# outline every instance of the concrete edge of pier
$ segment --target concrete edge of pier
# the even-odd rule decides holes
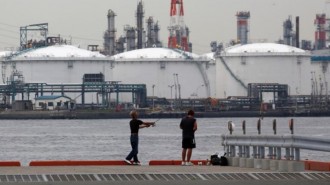
[[[330,162],[312,161],[307,160],[305,161],[280,160],[266,159],[257,159],[234,157],[228,157],[229,166],[211,166],[208,160],[193,160],[194,166],[181,166],[181,160],[151,160],[148,164],[140,166],[128,165],[123,160],[65,160],[59,161],[55,160],[49,161],[31,161],[28,166],[22,166],[19,161],[0,161],[0,173],[23,173],[38,172],[39,170],[51,173],[60,169],[61,173],[66,172],[68,173],[77,171],[84,172],[93,171],[97,169],[108,171],[125,170],[134,172],[138,169],[142,169],[146,171],[150,170],[153,171],[159,169],[172,171],[176,169],[180,169],[180,171],[188,169],[200,170],[214,172],[231,171],[235,172],[239,171],[250,172],[260,172],[264,171],[281,172],[296,172],[313,171],[330,172]]]

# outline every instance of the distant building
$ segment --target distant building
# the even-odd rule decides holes
[[[35,99],[35,110],[49,110],[72,109],[75,107],[75,103],[69,97],[65,96],[58,96],[54,95],[56,96],[40,96]]]
[[[12,110],[18,111],[25,110],[32,110],[33,108],[32,101],[30,100],[17,100],[13,102],[12,106]]]

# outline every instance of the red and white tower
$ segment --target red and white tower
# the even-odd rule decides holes
[[[171,0],[171,4],[170,15],[171,19],[170,21],[170,25],[168,28],[169,32],[168,45],[169,48],[177,48],[181,49],[185,51],[191,51],[190,47],[189,46],[189,30],[186,26],[184,22],[184,15],[183,0]]]
[[[326,15],[324,14],[317,14],[316,16],[315,23],[314,23],[316,27],[315,36],[315,49],[324,49],[326,46]]]
[[[248,43],[248,39],[249,25],[250,12],[245,12],[241,11],[236,14],[237,18],[237,40],[242,44],[246,44]]]

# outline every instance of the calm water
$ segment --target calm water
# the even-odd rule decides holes
[[[130,150],[128,119],[110,119],[106,120],[0,120],[0,145],[1,147],[0,160],[16,160],[21,161],[22,165],[26,165],[33,160],[120,160],[124,159]],[[162,159],[180,159],[181,155],[181,131],[179,128],[180,119],[162,119],[157,122],[156,127],[147,128],[140,130],[140,145],[139,157],[141,162],[146,165],[149,160]],[[197,118],[198,128],[196,135],[197,148],[193,152],[193,159],[207,159],[211,155],[217,152],[223,154],[223,148],[220,143],[220,134],[228,133],[227,128],[227,121],[232,120],[236,126],[235,134],[241,134],[241,121],[246,120],[247,134],[257,134],[256,126],[258,118]],[[320,117],[322,118],[295,118],[295,134],[316,137],[330,138],[330,118]],[[325,161],[330,161],[330,155],[326,152],[316,152],[303,150],[301,154],[301,159],[311,159]],[[289,118],[277,118],[278,135],[285,135],[290,134],[288,127]],[[272,134],[272,120],[275,118],[264,118],[262,121],[262,134]]]

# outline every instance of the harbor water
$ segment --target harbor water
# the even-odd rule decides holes
[[[37,160],[123,160],[130,151],[130,147],[129,138],[130,134],[129,127],[129,119],[100,119],[96,120],[0,120],[0,161],[15,160],[19,161],[26,167],[30,161]],[[157,123],[155,127],[140,129],[139,158],[142,164],[146,164],[151,160],[179,160],[181,157],[181,131],[179,128],[180,119],[160,119]],[[234,134],[242,134],[242,121],[246,120],[246,126],[247,134],[258,135],[257,126],[257,122],[259,118],[197,118],[198,128],[196,132],[196,139],[197,147],[193,152],[192,159],[207,159],[213,154],[217,152],[220,154],[224,154],[224,148],[221,144],[220,134],[228,134],[227,124],[229,120],[235,123]],[[330,118],[326,117],[300,117],[294,119],[294,134],[322,138],[330,138]],[[288,123],[291,118],[273,118],[268,117],[261,120],[261,134],[273,134],[273,128],[272,123],[274,119],[277,119],[277,135],[287,135],[291,134]],[[303,150],[301,152],[301,159],[317,160],[322,161],[330,161],[330,154],[326,152],[322,152]],[[142,119],[146,121],[156,121],[151,119]]]

